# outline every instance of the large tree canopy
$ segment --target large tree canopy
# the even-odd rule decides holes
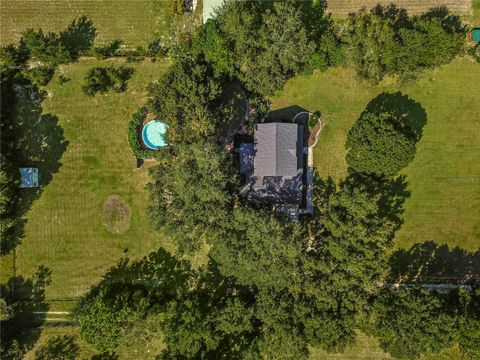
[[[419,16],[408,17],[406,10],[391,6],[386,7],[378,6],[369,13],[361,11],[350,16],[350,28],[349,41],[352,58],[359,76],[374,82],[379,82],[386,74],[398,74],[404,77],[412,77],[423,69],[430,68],[450,62],[454,57],[462,51],[465,31],[459,18],[450,14],[446,8],[441,9],[437,8]]]
[[[275,2],[272,7],[270,3],[244,2],[230,1],[217,11],[216,21],[227,42],[234,52],[235,65],[238,70],[238,76],[250,91],[266,95],[270,95],[282,88],[287,79],[298,73],[313,53],[314,47],[308,38],[307,29],[299,9],[293,2]]]
[[[446,301],[439,295],[421,288],[412,288],[405,287],[398,289],[385,289],[376,303],[374,311],[374,322],[372,326],[372,331],[379,339],[381,347],[396,358],[405,359],[416,359],[424,352],[437,352],[443,348],[453,345],[455,340],[457,323],[455,318],[446,312]]]
[[[148,211],[153,224],[157,227],[165,226],[170,235],[175,238],[181,252],[187,252],[191,253],[213,237],[217,236],[218,228],[228,220],[228,209],[235,199],[228,190],[236,183],[236,173],[232,165],[231,158],[222,147],[207,141],[201,141],[190,144],[178,144],[172,153],[165,153],[160,165],[151,172],[154,182],[149,185],[150,193],[150,202]]]
[[[348,133],[346,147],[348,151],[346,160],[351,171],[361,173],[374,174],[390,176],[395,175],[403,168],[411,162],[416,152],[416,137],[413,131],[409,127],[403,126],[393,113],[385,112],[377,113],[364,111],[360,117]]]
[[[229,121],[229,114],[223,111],[224,81],[220,78],[216,78],[211,67],[206,63],[186,58],[174,63],[158,82],[152,83],[149,87],[149,108],[170,126],[167,137],[172,143],[184,141],[188,142],[213,135],[218,126]]]

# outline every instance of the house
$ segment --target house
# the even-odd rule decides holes
[[[39,187],[39,172],[37,168],[19,168],[20,173],[21,177],[21,181],[20,188],[32,188]]]
[[[254,142],[243,144],[239,147],[240,161],[240,172],[245,175],[246,184],[240,192],[251,202],[287,206],[298,209],[302,202],[304,164],[303,147],[303,126],[293,123],[266,123],[257,125],[254,134]]]

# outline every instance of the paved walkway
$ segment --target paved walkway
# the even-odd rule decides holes
[[[306,194],[306,207],[302,209],[298,209],[300,214],[313,214],[313,147],[307,147],[307,158],[306,181],[306,185],[307,189]]]

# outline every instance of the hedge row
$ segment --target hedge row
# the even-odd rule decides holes
[[[133,154],[136,158],[143,159],[151,158],[155,156],[156,151],[146,149],[141,142],[140,137],[140,133],[142,130],[143,123],[145,120],[148,112],[145,107],[141,107],[137,112],[133,114],[132,118],[130,120],[128,128],[128,139],[129,145]]]

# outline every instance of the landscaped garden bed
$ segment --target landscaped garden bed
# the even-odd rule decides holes
[[[148,112],[145,107],[141,107],[136,113],[134,113],[129,123],[128,132],[128,139],[130,148],[134,156],[139,159],[148,159],[154,157],[156,150],[152,150],[147,148],[143,143],[141,139],[141,134],[143,126],[148,116]]]
[[[309,114],[308,124],[309,129],[308,134],[309,132],[308,141],[308,146],[311,147],[316,145],[318,137],[323,125],[319,115],[315,113],[313,114]]]

